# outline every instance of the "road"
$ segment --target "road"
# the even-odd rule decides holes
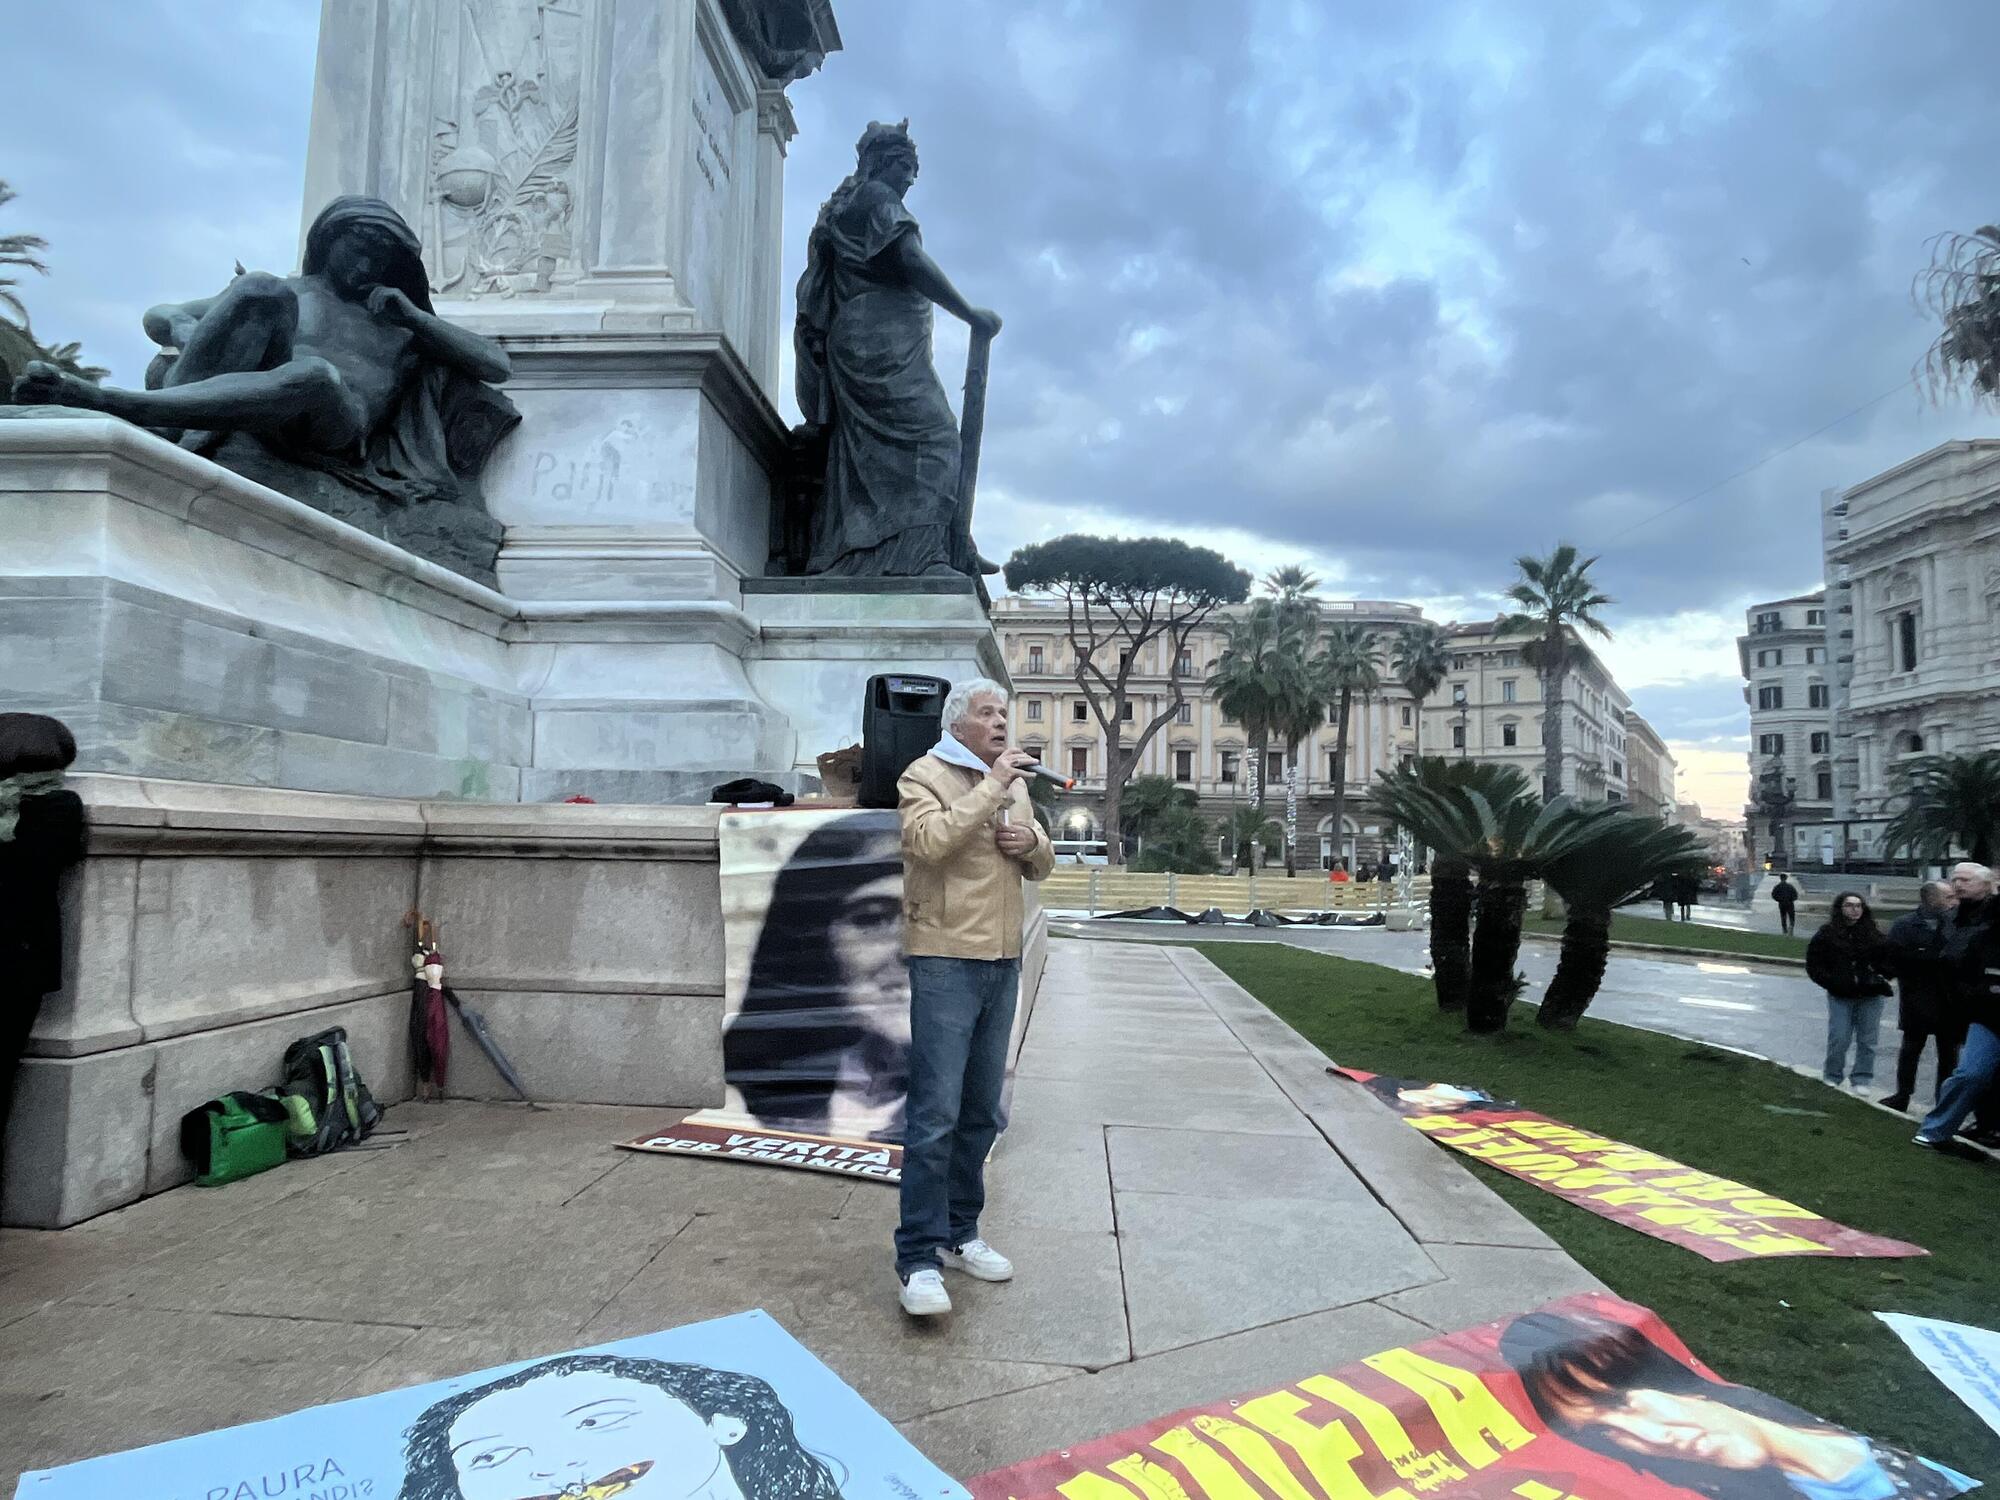
[[[1823,1062],[1827,1000],[1799,971],[1724,960],[1674,959],[1613,951],[1602,988],[1589,1012],[1595,1017],[1756,1054],[1817,1076]],[[1148,941],[1276,941],[1427,975],[1428,934],[1372,928],[1175,928],[1155,923],[1076,922],[1055,917],[1055,931],[1143,937]],[[1873,1098],[1888,1094],[1894,1086],[1894,1056],[1900,1041],[1893,1000],[1883,1014]],[[1520,968],[1528,975],[1531,995],[1538,994],[1554,971],[1559,945],[1530,939],[1522,944]],[[1935,1062],[1928,1051],[1918,1079],[1916,1101],[1928,1105],[1935,1088]]]

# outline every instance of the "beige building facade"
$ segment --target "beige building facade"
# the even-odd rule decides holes
[[[1750,783],[1746,793],[1745,822],[1752,855],[1789,865],[1801,859],[1803,829],[1819,827],[1833,813],[1835,776],[1831,708],[1833,671],[1828,633],[1826,592],[1822,591],[1752,604],[1746,612],[1746,633],[1738,638],[1739,662],[1751,724]]]
[[[1372,865],[1385,851],[1387,831],[1362,808],[1374,775],[1418,753],[1514,764],[1539,785],[1542,761],[1541,686],[1536,672],[1521,661],[1521,639],[1497,636],[1492,623],[1450,627],[1450,670],[1439,690],[1419,705],[1390,673],[1386,662],[1396,628],[1424,619],[1420,606],[1398,601],[1320,601],[1321,624],[1358,623],[1376,632],[1382,646],[1384,684],[1351,705],[1347,761],[1336,764],[1338,728],[1332,716],[1299,746],[1297,852],[1301,863]],[[1102,731],[1077,679],[1062,603],[1008,595],[994,601],[992,615],[1015,688],[1013,739],[1079,782],[1058,810],[1058,836],[1093,838],[1099,834],[1107,754]],[[1243,726],[1226,718],[1203,684],[1223,652],[1224,636],[1219,620],[1195,631],[1184,652],[1170,660],[1167,641],[1154,641],[1144,648],[1130,679],[1131,709],[1120,740],[1129,744],[1173,701],[1176,680],[1185,702],[1148,746],[1134,774],[1165,776],[1197,793],[1204,814],[1216,818],[1252,797],[1251,747]],[[1564,790],[1595,800],[1626,800],[1629,699],[1588,647],[1579,647],[1568,679]],[[1286,753],[1273,744],[1263,769],[1273,814],[1283,811]],[[1336,779],[1346,782],[1348,800],[1343,829],[1332,828],[1332,801]]]
[[[1678,821],[1677,779],[1678,765],[1666,743],[1648,721],[1635,712],[1628,711],[1625,717],[1625,740],[1627,783],[1626,800],[1637,810],[1658,816],[1664,821]]]

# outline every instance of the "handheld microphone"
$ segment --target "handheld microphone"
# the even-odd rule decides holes
[[[1051,782],[1063,790],[1072,790],[1076,783],[1073,779],[1064,777],[1054,770],[1039,762],[1031,762],[1019,769]]]

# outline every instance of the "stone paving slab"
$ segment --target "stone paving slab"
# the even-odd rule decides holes
[[[1017,1280],[997,1286],[950,1278],[958,1310],[939,1324],[904,1319],[893,1301],[894,1191],[814,1174],[622,1152],[616,1144],[675,1121],[671,1111],[458,1103],[399,1106],[387,1148],[295,1164],[222,1190],[180,1189],[66,1232],[0,1231],[0,1494],[18,1471],[762,1306],[953,1473],[967,1475],[1186,1406],[1283,1383],[1431,1332],[1509,1313],[1596,1283],[1467,1172],[1356,1086],[1326,1076],[1324,1057],[1195,952],[1158,945],[1055,943],[990,1180],[986,1231],[1017,1261]],[[303,1371],[293,1360],[302,1337],[315,1353]]]

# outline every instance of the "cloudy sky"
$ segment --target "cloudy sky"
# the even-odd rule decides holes
[[[835,0],[847,49],[792,93],[801,129],[788,166],[788,283],[800,266],[804,231],[869,119],[910,117],[925,171],[911,198],[930,248],[972,300],[1001,311],[979,514],[987,553],[1074,529],[1176,534],[1219,547],[1254,569],[1303,560],[1339,595],[1419,600],[1444,619],[1490,616],[1516,554],[1570,540],[1594,553],[1616,607],[1610,665],[1682,759],[1683,789],[1717,813],[1741,809],[1747,725],[1733,647],[1745,604],[1818,584],[1817,499],[1950,438],[2000,434],[1993,417],[1923,403],[1907,378],[1931,334],[1908,294],[1930,234],[2000,218],[1991,141],[1991,59],[2000,52],[2000,7],[1987,0],[1884,4],[1675,0],[1231,0]],[[21,195],[0,226],[45,234],[55,274],[27,289],[38,329],[136,381],[147,357],[136,314],[151,302],[212,291],[235,262],[281,269],[295,260],[318,0],[70,0],[9,15],[11,115],[0,170]],[[941,320],[938,362],[955,388],[964,335]]]

